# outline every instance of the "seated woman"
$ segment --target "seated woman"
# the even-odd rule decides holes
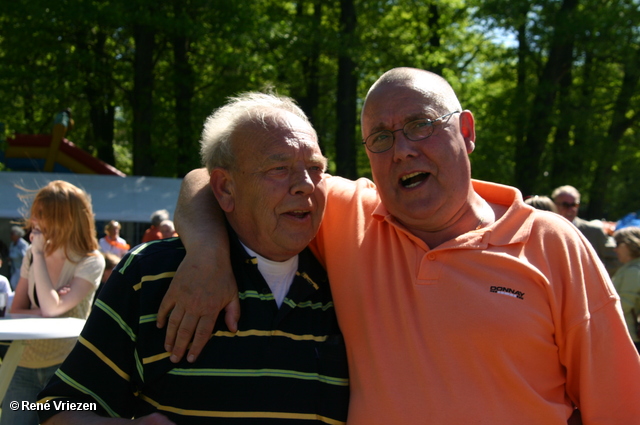
[[[31,245],[22,264],[21,272],[11,309],[11,314],[26,314],[47,317],[74,317],[86,319],[89,314],[94,293],[99,284],[105,265],[104,257],[99,253],[91,203],[86,193],[72,184],[62,181],[53,181],[36,193],[31,206],[29,216],[25,218],[25,227],[31,230]],[[9,405],[14,400],[35,402],[38,394],[73,348],[76,338],[40,340],[29,341],[3,401],[0,425],[35,425],[39,423],[37,412],[24,410],[12,410]]]

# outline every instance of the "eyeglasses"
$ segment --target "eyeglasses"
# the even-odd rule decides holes
[[[405,124],[403,128],[395,130],[384,130],[371,134],[362,142],[370,152],[377,153],[381,153],[387,151],[394,145],[395,139],[394,132],[402,131],[407,139],[413,141],[417,141],[425,139],[431,136],[436,128],[436,124],[446,124],[452,115],[456,113],[460,113],[460,111],[454,111],[434,119],[421,119],[412,121]]]
[[[570,202],[556,202],[556,205],[565,208],[570,208],[579,207],[580,203],[578,202],[568,203]]]

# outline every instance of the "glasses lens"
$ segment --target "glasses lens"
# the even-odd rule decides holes
[[[579,206],[579,203],[577,203],[561,202],[560,205],[565,208],[571,208]]]
[[[393,145],[394,137],[391,131],[387,130],[372,134],[366,139],[365,143],[367,147],[371,152],[378,153],[382,152],[387,150]]]
[[[404,128],[404,132],[406,136],[409,140],[415,141],[424,139],[429,137],[432,135],[434,128],[434,122],[428,119],[422,119],[407,123]]]

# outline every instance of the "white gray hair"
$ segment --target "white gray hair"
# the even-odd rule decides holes
[[[153,225],[157,227],[159,226],[161,222],[170,218],[170,214],[168,210],[164,209],[160,210],[158,210],[153,212],[151,215],[150,220]]]
[[[559,196],[563,194],[566,194],[571,196],[575,198],[577,202],[579,202],[581,197],[580,192],[574,187],[570,185],[565,185],[557,188],[552,192],[551,197],[554,201]]]
[[[283,96],[258,92],[246,92],[234,97],[229,98],[225,105],[217,109],[206,119],[200,141],[201,148],[200,152],[202,164],[210,171],[216,167],[229,168],[234,165],[234,157],[231,147],[231,137],[235,130],[242,124],[253,121],[266,125],[266,118],[276,116],[279,111],[287,111],[301,118],[313,128],[306,115],[293,99]]]
[[[25,233],[24,229],[22,227],[15,225],[11,227],[10,233],[16,235],[20,237],[24,237]]]

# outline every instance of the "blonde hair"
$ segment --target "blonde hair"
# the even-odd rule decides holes
[[[49,255],[58,249],[63,248],[66,257],[71,261],[70,252],[82,255],[86,255],[98,249],[94,219],[90,197],[87,193],[70,183],[59,180],[51,182],[39,190],[33,195],[26,195],[26,197],[34,196],[28,217],[24,219],[25,227],[32,230],[34,226],[32,220],[36,219],[47,243],[45,249],[45,255]]]
[[[116,220],[110,220],[104,227],[104,232],[107,233],[113,228],[116,227],[121,228],[121,227],[120,223]],[[117,227],[116,225],[117,223]]]

